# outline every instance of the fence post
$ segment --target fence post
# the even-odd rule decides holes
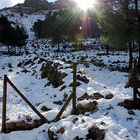
[[[7,75],[4,75],[3,88],[3,99],[2,112],[2,132],[6,133],[6,108],[7,94]]]
[[[75,63],[73,63],[73,92],[72,90],[73,94],[73,98],[72,103],[73,109],[72,113],[75,114],[76,114],[76,94],[77,80],[77,76],[76,78],[77,70],[77,64]]]
[[[7,81],[10,85],[17,93],[30,107],[45,123],[49,123],[49,121],[36,109],[31,103],[19,90],[9,79],[7,76]]]
[[[137,88],[133,88],[133,99],[134,103],[136,103],[137,97]]]
[[[56,117],[53,121],[58,121],[60,118],[62,114],[71,100],[73,95],[73,92],[68,98],[67,100],[59,112]]]

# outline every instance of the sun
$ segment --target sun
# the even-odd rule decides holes
[[[93,4],[97,1],[95,0],[75,0],[80,8],[81,8],[85,11],[89,8],[93,6]]]

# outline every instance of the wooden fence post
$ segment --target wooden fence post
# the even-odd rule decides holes
[[[133,99],[134,103],[136,103],[137,97],[137,88],[133,88]]]
[[[71,100],[73,95],[73,92],[68,98],[67,100],[59,112],[56,117],[53,121],[58,121],[60,118],[62,114]]]
[[[75,114],[76,114],[76,94],[77,80],[77,76],[76,78],[77,70],[77,64],[75,63],[73,63],[73,92],[72,90],[73,94],[73,98],[72,103],[73,109],[72,113]]]
[[[7,94],[7,77],[8,76],[4,75],[3,88],[3,99],[2,112],[2,132],[6,133],[6,108]]]
[[[49,123],[49,121],[36,109],[26,97],[22,94],[14,84],[10,81],[8,77],[7,76],[7,81],[11,86],[18,94],[30,107],[44,122],[45,123]]]

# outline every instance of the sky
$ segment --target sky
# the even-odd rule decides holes
[[[16,5],[18,3],[23,3],[25,1],[23,0],[0,0],[0,9],[7,7],[10,7]],[[50,1],[56,1],[54,0],[47,0]]]

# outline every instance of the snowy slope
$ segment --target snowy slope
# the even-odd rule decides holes
[[[70,95],[72,88],[69,86],[72,81],[72,69],[70,68],[70,64],[63,62],[71,60],[74,61],[78,61],[85,56],[85,61],[88,61],[89,68],[83,64],[78,65],[77,69],[83,72],[89,79],[88,85],[80,81],[81,85],[77,87],[77,98],[81,97],[83,94],[87,93],[91,95],[97,92],[104,96],[110,93],[113,94],[113,98],[109,100],[102,98],[97,100],[98,104],[98,110],[95,112],[88,112],[85,114],[81,114],[77,116],[73,115],[70,115],[71,108],[71,102],[63,115],[63,116],[67,117],[55,123],[45,124],[40,127],[33,130],[27,131],[22,131],[12,132],[8,134],[4,134],[0,133],[0,140],[26,140],[24,139],[32,140],[49,140],[48,136],[47,131],[50,126],[53,130],[57,130],[63,127],[65,130],[63,134],[59,135],[61,140],[73,140],[75,137],[84,138],[87,133],[89,128],[95,124],[99,127],[105,129],[105,140],[140,140],[140,110],[131,110],[133,113],[130,114],[128,110],[118,105],[118,104],[126,99],[132,98],[132,90],[124,88],[128,78],[128,74],[123,72],[115,71],[110,71],[107,66],[105,67],[97,67],[92,63],[92,59],[102,60],[105,64],[111,63],[111,64],[115,61],[121,60],[124,61],[123,66],[126,66],[128,63],[128,56],[125,52],[117,53],[108,56],[102,55],[98,55],[99,53],[102,54],[103,52],[96,50],[90,50],[86,52],[82,51],[76,52],[70,52],[66,53],[62,52],[60,53],[54,52],[55,48],[52,49],[48,43],[46,48],[40,41],[40,47],[37,47],[34,53],[28,55],[18,56],[0,56],[0,106],[2,105],[2,93],[3,75],[7,74],[8,76],[22,92],[33,104],[47,119],[51,120],[55,117],[62,106],[54,103],[54,102],[58,101],[62,101],[65,93]],[[33,120],[38,117],[33,112],[19,96],[9,87],[8,90],[8,97],[7,112],[8,122],[13,121],[26,120],[26,116],[30,116]],[[40,71],[41,67],[44,62],[39,63],[40,59],[50,60],[61,63],[60,70],[68,74],[64,80],[66,88],[60,92],[61,86],[54,89],[52,85],[48,86],[44,86],[48,83],[48,78],[41,79],[40,75]],[[21,62],[30,60],[34,62],[20,67],[16,66]],[[45,105],[52,110],[45,112],[41,112],[41,107]],[[78,101],[79,103],[84,104],[92,100],[84,100],[82,101]],[[122,61],[115,65],[122,67]],[[25,68],[28,72],[26,73],[22,72]],[[12,68],[9,68],[9,62],[12,66]],[[1,125],[1,115],[0,117],[0,127]],[[30,47],[31,53],[33,48]],[[2,111],[0,107],[0,112]]]

